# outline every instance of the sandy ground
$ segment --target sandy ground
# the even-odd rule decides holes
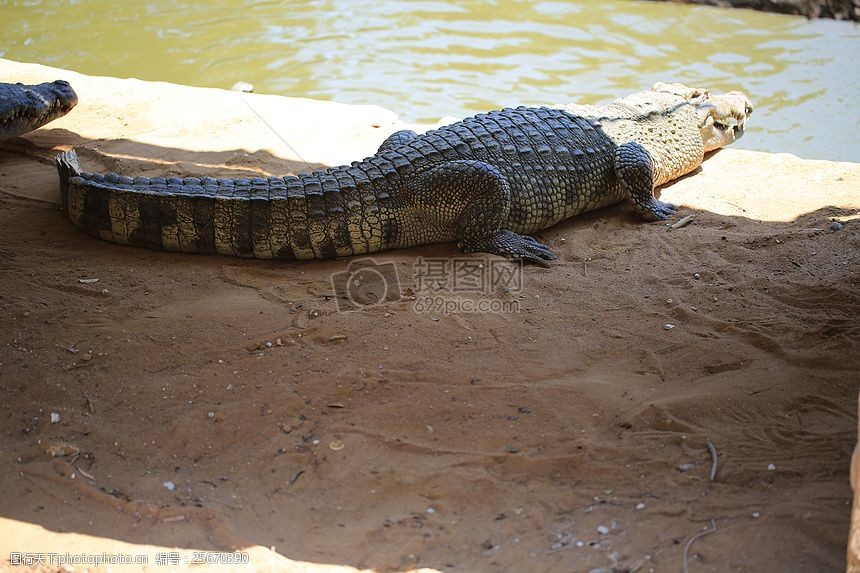
[[[62,218],[56,200],[53,150],[75,145],[86,169],[153,175],[284,173],[305,165],[363,157],[400,124],[389,111],[253,95],[248,108],[235,93],[85,76],[0,60],[0,81],[70,79],[83,101],[69,116],[0,149],[0,451],[0,568],[22,571],[10,563],[10,551],[147,555],[149,571],[208,569],[184,564],[199,551],[247,551],[250,564],[221,570],[344,571],[680,571],[687,541],[716,521],[716,531],[695,541],[689,551],[689,571],[837,571],[843,569],[851,503],[849,467],[857,432],[858,353],[860,166],[733,150],[716,153],[699,171],[662,191],[696,220],[679,230],[639,222],[624,205],[572,219],[540,235],[561,257],[551,269],[525,268],[522,292],[483,295],[508,306],[502,313],[415,312],[411,298],[417,257],[454,257],[455,245],[439,245],[382,254],[398,271],[402,300],[339,313],[329,276],[347,270],[350,260],[295,264],[155,252],[112,245],[84,235]],[[719,471],[712,482],[708,441],[719,451]],[[159,553],[178,551],[179,565],[157,565]],[[250,107],[277,127],[289,144],[275,137]]]

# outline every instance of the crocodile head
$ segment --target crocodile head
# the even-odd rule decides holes
[[[33,130],[68,113],[78,102],[78,97],[68,82],[61,80],[35,85],[11,84],[0,84],[0,140],[11,138]]]
[[[718,95],[712,94],[707,90],[687,87],[681,84],[670,84],[659,82],[653,86],[652,91],[674,94],[685,99],[696,108],[700,131],[705,152],[716,150],[732,143],[743,135],[745,124],[753,109],[752,101],[741,91],[733,91]]]

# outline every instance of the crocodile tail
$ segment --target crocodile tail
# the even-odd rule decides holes
[[[64,215],[75,225],[89,234],[116,243],[172,251],[287,260],[318,259],[375,252],[395,243],[397,227],[381,210],[390,202],[390,184],[386,178],[397,174],[393,166],[367,164],[364,168],[344,167],[294,176],[244,179],[129,177],[114,173],[94,174],[82,170],[73,150],[56,156]]]
[[[55,159],[55,163],[59,174],[61,201],[64,215],[68,213],[68,192],[70,179],[75,176],[79,176],[81,172],[79,163],[74,149],[60,153]]]

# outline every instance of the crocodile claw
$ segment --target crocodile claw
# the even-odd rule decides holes
[[[518,259],[530,263],[534,263],[544,267],[549,267],[549,261],[557,260],[557,257],[550,248],[529,236],[520,235],[508,230],[500,230],[495,236],[492,244],[485,249],[488,252],[513,259]]]
[[[669,219],[673,215],[675,214],[677,207],[673,204],[653,199],[647,207],[639,209],[639,214],[645,221],[660,221]]]

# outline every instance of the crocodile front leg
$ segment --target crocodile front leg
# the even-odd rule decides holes
[[[557,258],[550,249],[533,238],[517,234],[505,228],[512,201],[510,188],[504,177],[497,168],[485,162],[473,160],[448,161],[432,169],[421,176],[418,187],[421,200],[431,212],[435,209],[452,210],[455,237],[459,240],[458,245],[465,253],[484,252],[547,266],[549,261]]]
[[[654,184],[653,166],[651,156],[643,146],[635,142],[628,142],[618,147],[615,156],[615,170],[619,181],[628,194],[638,215],[644,220],[649,221],[665,220],[675,213],[675,206],[658,200],[653,196]]]

